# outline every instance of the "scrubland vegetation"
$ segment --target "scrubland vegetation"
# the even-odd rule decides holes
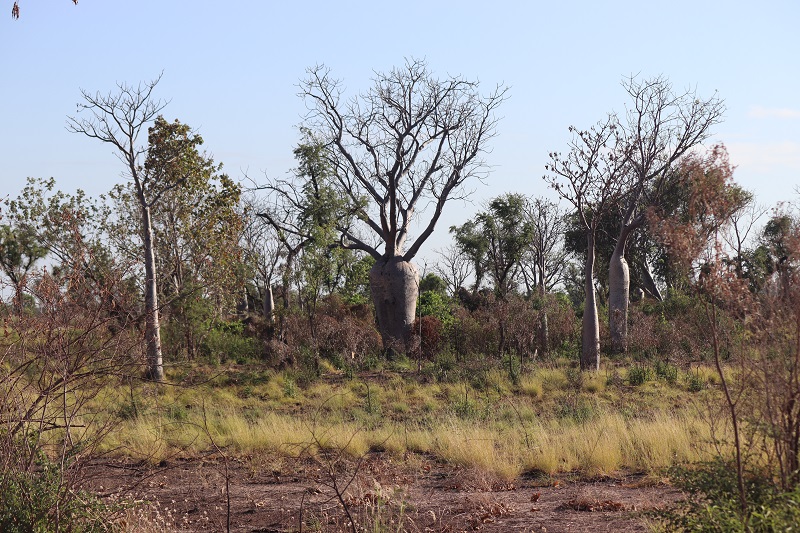
[[[295,154],[299,166],[292,177],[246,192],[201,150],[203,139],[186,125],[160,117],[164,104],[150,100],[157,81],[104,96],[83,92],[90,119],[70,119],[72,130],[112,144],[129,167],[131,182],[98,199],[58,192],[54,180],[32,180],[18,197],[4,201],[0,253],[3,272],[3,332],[0,338],[0,530],[5,531],[125,531],[132,503],[92,495],[83,472],[99,459],[147,467],[214,454],[227,465],[232,458],[260,468],[271,462],[301,458],[324,465],[348,529],[389,529],[374,517],[362,522],[351,516],[341,460],[355,471],[370,453],[413,465],[422,458],[475,470],[506,485],[523,476],[601,478],[627,472],[679,485],[688,499],[654,519],[657,528],[716,531],[781,531],[800,520],[800,315],[798,311],[798,217],[789,205],[769,211],[755,207],[754,194],[737,187],[724,147],[692,152],[721,114],[721,101],[674,94],[665,79],[624,84],[639,114],[574,132],[568,157],[553,153],[549,182],[575,209],[518,194],[499,195],[452,233],[454,240],[435,267],[419,276],[411,261],[436,224],[438,211],[411,246],[404,248],[417,202],[424,195],[439,212],[452,191],[485,172],[479,157],[497,124],[492,111],[503,102],[503,89],[481,100],[472,81],[432,78],[422,62],[377,77],[375,90],[362,97],[373,113],[339,115],[338,87],[322,68],[312,70],[303,90],[314,106]],[[427,81],[421,98],[406,81]],[[384,127],[413,119],[402,132]],[[644,145],[660,147],[642,161]],[[375,135],[355,135],[354,123]],[[136,145],[147,126],[147,146]]]

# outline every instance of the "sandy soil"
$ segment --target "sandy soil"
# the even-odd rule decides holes
[[[682,497],[679,491],[665,483],[635,475],[589,480],[574,480],[569,478],[525,477],[509,484],[476,471],[441,464],[417,455],[398,462],[383,454],[371,454],[358,463],[337,461],[335,457],[321,460],[241,459],[226,461],[230,500],[226,491],[226,462],[217,458],[167,461],[158,466],[99,460],[88,467],[89,488],[107,497],[152,501],[152,508],[177,531],[226,531],[230,517],[230,532],[351,531],[345,506],[361,532],[368,524],[383,523],[381,531],[446,532],[474,531],[515,532],[648,531],[645,511],[671,504]]]

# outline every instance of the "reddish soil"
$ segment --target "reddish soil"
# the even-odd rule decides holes
[[[350,531],[349,521],[337,496],[334,481],[359,531],[379,519],[386,527],[379,530],[425,532],[493,531],[557,532],[606,531],[624,532],[647,531],[645,511],[663,507],[680,499],[682,494],[671,486],[638,476],[575,481],[567,478],[524,477],[513,483],[502,482],[475,471],[444,465],[416,455],[401,463],[382,454],[372,454],[359,463],[345,464],[311,460],[232,460],[228,462],[228,480],[230,488],[230,530],[237,532],[290,532],[301,531]],[[97,462],[88,467],[90,489],[107,497],[149,501],[164,516],[171,516],[168,524],[176,531],[226,531],[227,516],[225,461],[196,459],[171,461],[156,467],[117,462]],[[341,488],[352,479],[346,490]]]

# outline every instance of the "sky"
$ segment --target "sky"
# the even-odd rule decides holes
[[[350,96],[366,90],[375,74],[403,64],[407,58],[425,59],[430,70],[439,76],[456,75],[479,81],[485,94],[499,84],[509,86],[509,99],[497,110],[500,121],[486,159],[492,170],[486,181],[473,183],[470,201],[450,204],[419,259],[434,263],[435,251],[449,244],[448,226],[465,222],[489,199],[509,191],[556,199],[542,178],[549,152],[566,150],[570,126],[589,127],[612,111],[623,112],[627,97],[620,83],[624,76],[666,76],[677,90],[689,88],[705,99],[716,94],[726,103],[725,117],[708,143],[722,142],[727,146],[738,183],[756,194],[757,201],[767,207],[797,198],[800,173],[800,1],[737,1],[492,1],[313,1],[99,0],[19,0],[20,20],[11,20],[12,0],[0,0],[0,45],[2,70],[0,88],[0,197],[17,195],[29,177],[55,177],[59,189],[99,195],[123,180],[123,167],[109,146],[66,130],[66,117],[75,115],[81,91],[109,93],[118,82],[136,84],[163,75],[154,95],[169,102],[163,115],[190,125],[204,137],[205,148],[233,179],[279,177],[294,168],[293,154],[305,108],[297,87],[309,67],[324,63],[344,83]]]

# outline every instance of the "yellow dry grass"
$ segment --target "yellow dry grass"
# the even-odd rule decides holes
[[[450,463],[483,470],[504,479],[511,479],[525,471],[537,470],[549,474],[576,471],[589,475],[609,474],[622,469],[655,472],[672,465],[706,459],[711,438],[709,424],[690,406],[690,396],[679,402],[664,399],[687,392],[658,383],[633,390],[609,385],[601,374],[586,376],[576,388],[562,368],[543,368],[522,376],[515,388],[497,372],[489,372],[489,386],[480,391],[464,383],[419,384],[411,380],[392,378],[382,383],[353,380],[318,381],[304,389],[294,388],[289,378],[274,374],[244,394],[238,389],[227,386],[183,389],[146,385],[137,390],[137,413],[122,420],[103,442],[103,450],[155,462],[172,456],[201,454],[220,446],[229,454],[295,456],[334,450],[356,458],[374,449],[401,456],[407,452],[428,453]],[[127,409],[129,391],[102,397],[109,414]],[[569,405],[578,416],[570,415]]]

